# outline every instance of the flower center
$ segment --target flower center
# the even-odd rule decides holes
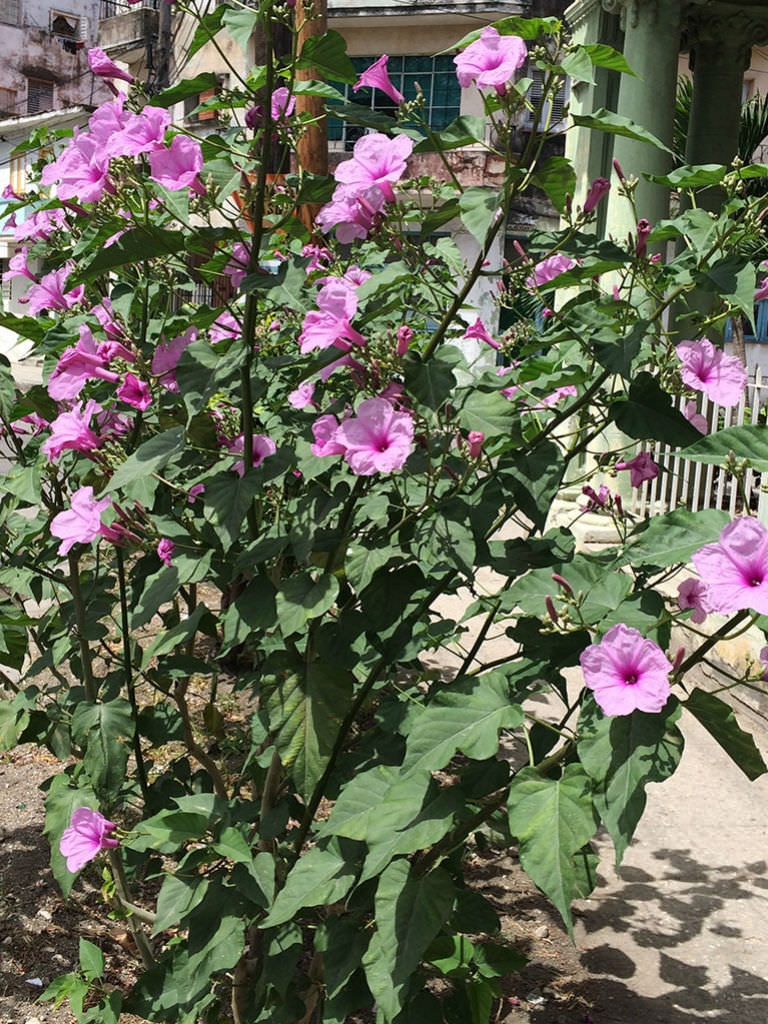
[[[625,685],[635,685],[638,681],[638,677],[636,672],[629,672],[625,677]]]
[[[762,585],[763,581],[763,577],[759,576],[756,574],[752,576],[748,584],[752,587],[758,587]]]
[[[388,439],[382,439],[377,446],[377,450],[380,452],[385,452],[390,447]]]

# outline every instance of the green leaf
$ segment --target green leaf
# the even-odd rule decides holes
[[[360,922],[349,915],[329,915],[327,919],[317,930],[315,948],[322,951],[323,977],[327,998],[332,999],[339,993],[360,965],[369,941],[369,935],[361,927]]]
[[[574,856],[592,837],[597,826],[592,802],[590,780],[580,765],[572,764],[565,768],[560,779],[544,778],[534,767],[524,768],[513,778],[509,796],[509,830],[518,838],[520,863],[526,872],[558,909],[572,937],[573,933],[570,905],[579,893]]]
[[[555,17],[533,18],[518,16],[512,16],[492,23],[500,35],[515,35],[525,40],[536,40],[542,34],[553,35],[559,32],[562,26],[561,20]],[[464,48],[471,43],[480,38],[482,29],[476,29],[464,36],[447,50],[441,51],[441,53],[451,53]]]
[[[610,411],[612,419],[623,432],[634,439],[654,439],[670,445],[685,445],[702,435],[674,406],[671,396],[661,389],[657,378],[644,371],[637,375],[631,384],[627,400],[613,403]]]
[[[756,285],[756,272],[751,260],[743,256],[733,255],[719,260],[703,272],[703,280],[710,284],[710,289],[739,308],[750,321],[754,315],[754,296]]]
[[[402,261],[398,260],[388,264],[379,270],[355,290],[359,303],[363,303],[376,296],[382,290],[388,290],[403,282],[410,281],[411,277],[411,269]]]
[[[406,777],[401,776],[399,768],[387,765],[378,765],[374,768],[356,776],[344,786],[327,821],[323,824],[323,833],[364,841],[370,846],[379,841],[392,831],[408,825],[421,809],[430,783],[430,776],[426,770]]]
[[[330,116],[340,119],[346,123],[365,127],[375,131],[386,133],[394,133],[398,123],[392,118],[382,112],[357,103],[346,103],[329,105],[325,108]]]
[[[321,841],[298,860],[288,875],[285,886],[278,894],[270,912],[260,924],[261,928],[273,927],[293,919],[301,909],[337,902],[344,898],[354,883],[356,871],[355,862],[345,858],[339,840],[333,839],[327,842]]]
[[[150,225],[143,225],[142,227],[129,229],[107,248],[101,248],[93,258],[84,266],[80,266],[68,280],[68,284],[87,282],[107,272],[126,265],[156,258],[164,258],[185,250],[186,239],[183,232]]]
[[[581,47],[588,55],[593,65],[606,68],[637,77],[630,67],[622,53],[605,44],[586,44]]]
[[[614,717],[605,716],[591,699],[583,705],[579,720],[579,758],[585,770],[596,783],[595,805],[612,838],[616,853],[616,866],[620,864],[646,806],[645,786],[649,783],[663,781],[674,773],[682,756],[683,738],[676,724],[681,714],[678,702],[672,699],[662,713],[652,714],[636,711],[629,715]]]
[[[263,478],[258,469],[252,469],[240,476],[232,470],[225,470],[214,475],[206,480],[204,494],[206,517],[213,525],[223,544],[229,547],[238,540],[243,522],[256,494],[263,489]]]
[[[62,773],[53,778],[45,800],[45,822],[43,831],[50,843],[52,872],[61,889],[63,896],[67,898],[77,875],[67,869],[65,859],[59,851],[59,846],[62,834],[69,825],[73,812],[82,806],[97,811],[99,802],[91,786],[79,787],[72,786],[68,774]]]
[[[325,572],[314,575],[307,570],[282,581],[277,596],[277,610],[280,627],[284,636],[303,631],[307,622],[324,614],[333,606],[338,594],[339,584],[335,576]]]
[[[752,736],[740,727],[730,706],[720,698],[699,688],[695,688],[683,704],[691,712],[749,779],[753,781],[766,772],[766,766],[762,756]]]
[[[485,138],[485,127],[486,123],[484,117],[473,115],[462,115],[438,132],[434,132],[432,138],[427,138],[415,146],[413,152],[417,153],[438,151],[446,151],[474,144],[483,143]]]
[[[722,165],[714,164],[708,165],[685,165],[677,168],[667,175],[654,175],[643,172],[643,177],[652,182],[671,188],[685,190],[720,184],[728,172],[728,168]]]
[[[86,978],[89,982],[102,977],[105,967],[105,962],[103,954],[99,947],[82,937],[79,938],[79,959],[81,968]]]
[[[466,431],[479,431],[483,433],[487,442],[498,436],[508,439],[517,436],[519,425],[519,414],[514,405],[499,393],[474,390],[468,391],[459,415],[459,423]]]
[[[681,457],[697,462],[719,465],[728,459],[729,452],[733,451],[737,460],[748,460],[751,467],[761,472],[768,471],[768,431],[764,425],[749,425],[729,427],[704,437],[698,436],[698,440],[680,452]]]
[[[576,84],[583,83],[594,85],[593,65],[594,63],[585,47],[579,46],[563,59],[560,66],[562,71]]]
[[[602,331],[597,331],[592,337],[592,344],[596,359],[599,364],[630,381],[633,377],[633,362],[638,355],[648,330],[648,322],[644,320],[639,320],[634,323],[626,334],[618,336],[612,328]]]
[[[678,509],[666,514],[655,516],[637,526],[630,535],[625,552],[626,559],[636,565],[647,564],[662,567],[689,560],[691,554],[703,546],[718,540],[720,532],[731,519],[725,510],[710,509],[694,512]]]
[[[183,923],[192,910],[203,901],[209,886],[209,880],[203,876],[197,875],[186,876],[179,874],[166,874],[157,899],[156,917],[151,934],[156,935],[165,930]]]
[[[305,800],[309,799],[329,760],[341,723],[351,704],[354,679],[349,673],[315,660],[305,667],[303,672],[279,673],[264,683],[270,728],[281,762]]]
[[[221,3],[214,10],[209,12],[200,18],[185,58],[188,60],[216,35],[222,29],[222,19],[225,12],[228,8]]]
[[[345,559],[344,567],[346,578],[358,594],[367,586],[376,571],[386,565],[392,556],[392,552],[386,548],[379,546],[370,548],[352,541],[348,547]]]
[[[30,721],[30,709],[34,704],[34,700],[31,700],[23,691],[15,695],[12,699],[0,701],[0,750],[7,751],[15,747]]]
[[[545,440],[529,453],[513,453],[499,460],[498,470],[505,483],[511,490],[520,509],[534,524],[539,530],[543,530],[554,500],[558,493],[565,468],[564,460],[557,445],[553,442]]]
[[[583,127],[625,137],[649,144],[656,148],[671,154],[671,150],[653,134],[629,119],[606,109],[602,108],[588,115],[571,115],[575,126]]]
[[[247,57],[250,40],[260,23],[262,15],[258,9],[250,9],[240,6],[234,7],[226,6],[222,19],[223,26]]]
[[[185,443],[184,427],[174,427],[147,440],[117,468],[106,490],[109,494],[125,488],[136,481],[144,479],[152,474],[161,472],[175,456],[184,451]]]
[[[410,711],[407,721],[407,748],[402,770],[404,776],[445,768],[458,749],[468,757],[481,760],[495,755],[498,748],[498,734],[501,729],[515,728],[521,724],[523,716],[521,707],[510,703],[509,687],[505,677],[499,672],[490,672],[477,679],[464,679],[439,692],[427,707]]]
[[[172,651],[191,637],[200,629],[202,623],[210,633],[212,617],[205,604],[198,604],[193,611],[187,618],[183,619],[170,629],[159,632],[149,647],[145,649],[141,668],[146,669],[152,659]],[[208,621],[204,622],[207,617]]]
[[[433,358],[423,364],[416,352],[407,353],[404,363],[404,367],[407,392],[432,410],[438,410],[443,406],[456,385],[456,378],[451,367],[453,361],[444,359],[442,350],[438,350]]]
[[[126,769],[135,728],[130,703],[121,697],[105,703],[90,704],[83,702],[76,706],[72,719],[72,738],[84,751],[83,765],[95,792],[106,807],[117,798],[126,780]]]
[[[196,97],[199,93],[215,89],[217,85],[217,78],[215,72],[204,72],[191,79],[186,79],[171,87],[151,97],[149,101],[150,105],[164,108],[168,108],[190,97]],[[216,20],[221,20],[222,14],[215,12],[218,16]],[[232,9],[224,8],[222,13]],[[193,43],[197,41],[197,33]]]
[[[261,632],[274,626],[277,621],[276,589],[268,577],[260,575],[253,579],[223,615],[221,620],[224,630],[224,646],[222,653],[243,642],[254,632]]]
[[[336,82],[355,83],[359,77],[346,52],[346,42],[342,36],[333,29],[322,35],[308,37],[305,41],[296,64],[296,69],[315,69],[325,77]]]
[[[325,98],[337,100],[341,102],[345,102],[345,94],[322,80],[306,80],[304,81],[294,81],[292,88],[292,95],[296,96],[303,95],[317,96]]]
[[[459,205],[460,219],[469,232],[478,242],[482,246],[485,241],[489,231],[495,220],[500,206],[500,199],[498,190],[486,187],[476,186],[469,186],[459,198]]]
[[[566,208],[567,196],[573,198],[576,185],[576,175],[570,160],[560,156],[552,156],[545,161],[533,176],[533,182],[545,192],[559,213],[563,214]]]
[[[423,955],[449,915],[454,897],[452,880],[447,872],[439,867],[423,877],[418,877],[407,860],[399,859],[390,864],[380,877],[374,904],[376,930],[363,959],[368,985],[377,1003],[382,1021],[390,1024],[402,1009],[409,982]]]
[[[422,221],[420,233],[420,239],[423,241],[446,224],[459,216],[459,203],[458,198],[451,198],[439,206],[433,207],[424,217]]]

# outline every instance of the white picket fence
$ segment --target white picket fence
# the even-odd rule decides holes
[[[768,474],[761,474],[750,469],[746,472],[743,491],[732,475],[718,466],[692,462],[681,458],[678,449],[655,442],[645,442],[640,449],[649,453],[660,469],[659,476],[636,489],[630,507],[632,512],[641,516],[659,514],[679,508],[695,511],[711,508],[728,510],[731,516],[745,511],[745,494],[751,511],[768,525],[768,493],[761,492],[761,483],[768,485]],[[700,395],[699,410],[707,419],[710,433],[730,426],[759,423],[761,411],[768,400],[768,380],[763,381],[759,367],[751,368],[747,386],[739,404],[732,408],[723,408],[707,399],[705,395]],[[683,398],[678,402],[681,412],[688,400]]]

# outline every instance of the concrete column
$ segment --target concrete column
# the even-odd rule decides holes
[[[603,0],[605,7],[618,9],[621,4],[625,35],[624,56],[637,77],[624,75],[621,80],[618,109],[621,114],[650,131],[669,147],[672,143],[682,15],[680,0]],[[645,181],[641,173],[666,174],[672,169],[672,155],[647,144],[617,136],[614,145],[614,155],[627,175],[640,178],[636,193],[638,217],[647,219],[653,224],[668,216],[669,190]],[[629,203],[616,195],[614,190],[609,199],[607,232],[622,238],[636,227]]]

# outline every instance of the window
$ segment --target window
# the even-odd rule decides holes
[[[12,116],[17,113],[16,106],[17,102],[15,89],[5,88],[0,88],[0,114],[7,116]]]
[[[18,25],[19,21],[19,0],[0,0],[0,22],[13,25]]]
[[[219,111],[215,109],[197,111],[197,107],[206,102],[216,98],[222,90],[228,88],[229,74],[218,74],[217,79],[217,84],[215,88],[205,90],[197,95],[185,98],[184,109],[186,123],[212,122],[212,126],[218,122]]]
[[[416,83],[425,97],[425,117],[432,127],[439,130],[445,127],[459,116],[461,89],[456,78],[454,62],[452,56],[389,56],[387,68],[392,83],[409,102],[417,97]],[[333,83],[339,91],[343,91],[348,101],[393,116],[396,112],[396,107],[392,100],[379,90],[363,89],[354,94],[351,85]],[[330,116],[328,128],[329,140],[343,142],[345,150],[351,150],[355,142],[367,130],[359,126],[350,125]],[[371,65],[378,57],[352,57],[352,63],[359,74]]]
[[[26,168],[27,158],[25,153],[20,155],[11,157],[9,170],[10,172],[10,185],[14,192],[19,195],[23,195],[25,191],[26,181]]]
[[[546,127],[549,132],[563,132],[566,127],[564,112],[569,95],[569,80],[566,81],[556,95],[543,106],[538,126],[540,131]],[[526,73],[533,81],[528,97],[535,110],[542,99],[544,73],[541,69],[534,67],[529,67]],[[524,128],[530,132],[534,127],[534,117],[532,113],[527,112]]]
[[[49,13],[49,26],[51,34],[57,37],[74,41],[80,38],[80,20],[77,16],[51,9]]]
[[[50,81],[33,78],[27,78],[27,84],[28,88],[27,93],[27,113],[32,114],[48,111],[53,109],[54,103],[54,84]]]

